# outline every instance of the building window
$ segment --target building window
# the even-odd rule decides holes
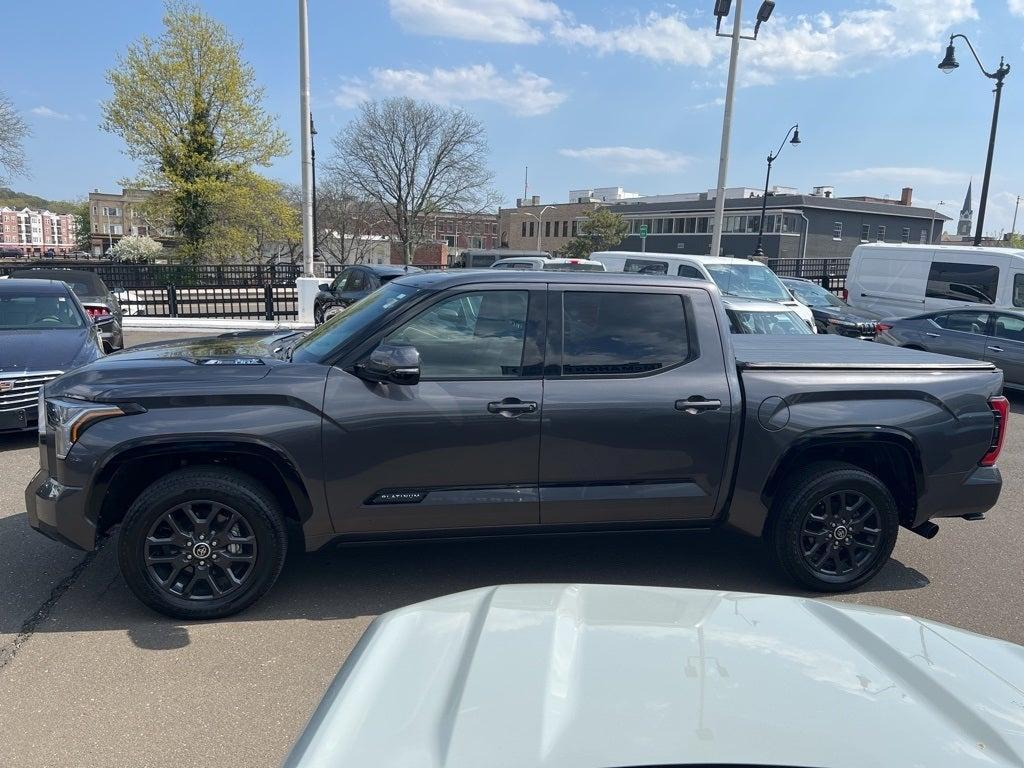
[[[885,242],[886,230],[886,226],[880,224],[877,228],[877,239],[876,237],[877,242]]]
[[[868,242],[870,237],[870,229],[871,229],[869,224],[864,224],[861,228],[861,237],[860,239],[862,243]]]
[[[535,233],[535,222],[531,221],[530,220],[528,229],[529,231],[529,237],[533,237]]]
[[[525,238],[527,235],[527,222],[523,220],[522,225],[522,229],[521,236]]]
[[[549,220],[545,222],[545,228],[544,237],[551,237],[551,221]]]
[[[922,244],[926,244],[928,241],[928,230],[922,229],[920,232],[919,242]]]
[[[903,227],[901,231],[901,239],[903,243],[910,243],[910,237],[911,231],[910,227]]]
[[[833,225],[833,230],[832,234],[834,240],[842,240],[842,235],[843,225],[841,221],[836,221]]]
[[[571,226],[571,233],[573,237],[577,237],[579,229],[578,224],[579,226],[579,221],[574,219]]]
[[[562,222],[562,237],[564,238],[568,237],[569,229],[569,224],[568,220]]]

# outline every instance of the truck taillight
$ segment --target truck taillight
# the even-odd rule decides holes
[[[889,324],[879,322],[875,324],[875,333],[882,333],[890,330],[893,326]]]
[[[997,396],[989,399],[989,405],[993,413],[995,421],[993,429],[992,440],[988,450],[978,463],[982,466],[992,466],[996,463],[1004,443],[1008,423],[1009,409],[1008,400],[1002,396]]]

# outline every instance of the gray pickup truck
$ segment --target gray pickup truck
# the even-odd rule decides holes
[[[996,503],[1002,482],[995,464],[1006,430],[1007,402],[1000,396],[1002,376],[992,365],[830,336],[733,336],[714,284],[671,277],[591,273],[456,271],[410,275],[391,282],[307,335],[234,335],[141,347],[94,362],[46,384],[40,400],[40,468],[25,492],[31,526],[54,538],[87,550],[111,527],[120,524],[117,551],[122,574],[137,597],[158,611],[183,619],[226,616],[254,602],[272,586],[284,561],[292,520],[307,551],[337,540],[608,530],[728,526],[765,539],[783,569],[804,587],[824,591],[851,590],[874,576],[890,556],[900,525],[930,538],[936,517],[979,518]]]

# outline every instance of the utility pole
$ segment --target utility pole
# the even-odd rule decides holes
[[[1016,234],[1016,223],[1020,200],[1019,194],[1016,198],[1015,208],[1012,226],[1011,227],[1011,237]]]
[[[308,51],[308,21],[307,0],[299,0],[299,41],[300,75],[300,114],[301,140],[300,144],[301,160],[303,256],[304,256],[303,277],[313,277],[313,256],[314,252],[313,211],[311,136],[309,58]]]
[[[734,92],[740,43],[742,10],[743,0],[736,0],[728,75],[724,111],[719,168],[716,192],[711,251],[712,256],[721,256],[721,240],[724,216],[726,176],[728,167]]]

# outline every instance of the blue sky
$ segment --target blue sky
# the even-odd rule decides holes
[[[409,94],[467,108],[487,126],[496,185],[508,203],[522,193],[524,165],[530,167],[530,192],[548,201],[564,201],[570,188],[619,185],[646,194],[701,190],[715,185],[729,40],[713,37],[712,0],[309,0],[313,103],[321,159],[330,154],[329,140],[354,114],[354,105],[365,95]],[[992,104],[991,89],[961,42],[957,48],[961,69],[947,76],[935,69],[951,31],[967,33],[990,70],[1002,54],[1017,67],[1006,80],[986,230],[1009,230],[1016,194],[1024,194],[1024,152],[1020,151],[1024,112],[1024,0],[778,0],[776,11],[756,42],[743,43],[734,120],[729,186],[762,186],[765,158],[793,122],[800,122],[803,144],[786,149],[774,167],[773,182],[809,190],[812,185],[832,184],[839,194],[898,195],[904,185],[915,187],[915,202],[933,205],[955,218],[969,178],[980,189]],[[160,34],[161,4],[155,0],[105,0],[101,7],[72,0],[51,0],[45,16],[58,45],[42,45],[35,35],[8,35],[1,55],[8,76],[0,87],[25,115],[34,133],[27,143],[32,179],[14,179],[13,187],[54,198],[79,198],[94,188],[109,189],[136,171],[117,138],[99,130],[99,102],[109,94],[104,75],[118,52],[141,33]],[[266,89],[266,103],[298,147],[297,28],[295,0],[201,0],[200,5],[230,28]],[[297,155],[279,160],[268,173],[286,182],[299,179]],[[759,0],[745,0],[744,17],[751,24]]]

